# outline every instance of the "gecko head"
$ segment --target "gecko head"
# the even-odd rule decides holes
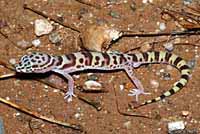
[[[48,66],[54,65],[51,63],[56,61],[55,60],[54,57],[47,54],[37,52],[33,52],[33,53],[25,55],[21,57],[19,63],[15,65],[15,68],[17,72],[24,73],[43,73],[48,71],[52,68]]]

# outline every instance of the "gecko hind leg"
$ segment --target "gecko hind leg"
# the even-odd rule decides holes
[[[67,73],[66,72],[57,70],[52,70],[55,72],[62,75],[63,76],[68,80],[68,90],[65,94],[64,99],[68,101],[66,102],[71,102],[73,97],[77,97],[76,96],[74,93],[74,81],[72,77],[72,76]]]
[[[136,76],[134,74],[132,70],[132,67],[128,66],[126,66],[125,69],[124,69],[127,74],[133,83],[135,84],[136,88],[135,89],[131,89],[129,94],[127,95],[131,96],[135,96],[136,98],[137,103],[139,99],[139,95],[143,94],[146,95],[151,93],[145,92],[144,93],[144,89],[143,86],[140,81],[141,80],[138,80]]]

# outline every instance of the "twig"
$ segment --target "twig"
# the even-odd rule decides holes
[[[8,64],[4,61],[0,60],[0,65],[1,65],[8,69],[12,71],[15,71],[14,67],[12,65]]]
[[[82,130],[81,126],[69,123],[66,123],[61,121],[55,120],[39,114],[35,112],[33,112],[23,107],[19,106],[18,105],[4,99],[0,97],[0,102],[1,102],[18,110],[22,112],[32,116],[33,117],[40,119],[41,119],[50,123],[51,123],[63,126],[69,128],[73,128],[71,129],[82,131]]]
[[[13,41],[5,34],[1,31],[0,30],[0,34],[10,42],[15,46],[21,49],[17,44]]]
[[[45,18],[50,19],[50,20],[55,22],[63,26],[64,27],[68,28],[79,33],[81,32],[76,28],[73,26],[71,26],[64,24],[60,21],[56,19],[52,18],[48,16],[42,12],[31,8],[32,7],[28,7],[28,5],[24,4],[24,9],[31,11],[39,15],[44,17]]]
[[[189,35],[187,36],[194,35],[200,35],[200,28],[195,28],[197,29],[192,29],[185,31],[168,32],[156,33],[137,33],[129,31],[122,31],[123,34],[122,37],[149,37],[164,36],[172,36],[185,35]]]
[[[74,0],[82,4],[93,7],[97,9],[101,9],[101,6],[89,3],[90,2],[85,2],[82,0]]]

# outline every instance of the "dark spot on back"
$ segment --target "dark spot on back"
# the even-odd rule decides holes
[[[57,64],[55,65],[57,66],[61,65],[63,61],[63,58],[61,56],[57,56],[58,60]]]
[[[82,59],[84,58],[80,58],[79,61],[81,64],[82,64],[84,60]]]
[[[145,61],[149,60],[148,59],[148,54],[146,53],[142,53],[143,56]]]
[[[161,53],[157,52],[153,52],[155,53],[155,60],[158,61],[159,59],[159,54]]]
[[[81,54],[84,55],[85,59],[85,64],[86,66],[90,66],[92,62],[93,57],[91,53],[87,51],[82,51]]]
[[[45,61],[45,57],[42,57],[42,60]]]
[[[30,55],[29,58],[33,58],[34,55]]]
[[[101,57],[97,56],[95,57],[96,61],[99,61],[101,59],[99,58]]]
[[[133,62],[137,62],[138,60],[137,56],[134,54],[131,55],[132,57]]]
[[[33,65],[32,68],[38,68],[40,66],[36,65]]]
[[[77,65],[76,68],[81,68],[81,65]]]
[[[74,54],[68,54],[70,55],[66,55],[66,57],[70,62],[71,63],[64,64],[62,68],[60,69],[64,69],[75,65],[76,63],[76,58]]]
[[[170,61],[169,60],[172,55],[171,53],[166,53],[165,58],[166,61]]]
[[[39,56],[35,56],[35,59],[40,59],[40,57]]]
[[[105,65],[105,61],[102,61],[101,63],[101,67],[103,67]]]
[[[116,58],[117,58],[114,54],[114,56],[112,56],[114,60],[113,62],[116,66],[117,62]]]
[[[106,53],[102,53],[102,55],[104,58],[105,64],[108,65],[109,65],[110,61],[110,58],[108,54]]]
[[[36,60],[35,59],[31,59],[31,62],[36,62]]]
[[[150,62],[153,62],[153,58],[151,56]]]
[[[119,60],[120,64],[127,62],[127,60],[122,53],[121,55],[120,53],[120,57]]]

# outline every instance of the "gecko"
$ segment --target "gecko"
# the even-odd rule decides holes
[[[152,99],[143,102],[139,105],[141,106],[157,102],[161,100],[174,94],[182,89],[188,82],[191,72],[191,70],[184,59],[172,53],[164,51],[151,51],[147,52],[130,54],[122,53],[106,52],[84,51],[80,51],[73,53],[64,55],[60,55],[56,56],[39,52],[33,52],[30,54],[25,55],[21,57],[19,63],[15,65],[16,72],[21,73],[45,73],[51,71],[59,74],[63,76],[67,79],[68,83],[68,90],[65,94],[64,98],[68,101],[72,101],[72,98],[77,96],[74,93],[74,80],[71,73],[78,72],[86,70],[99,70],[103,71],[116,70],[124,70],[132,82],[135,86],[135,88],[131,89],[128,96],[135,96],[138,102],[138,96],[142,94],[150,94],[144,91],[144,88],[139,79],[138,80],[133,71],[134,69],[146,64],[168,64],[173,66],[179,70],[181,75],[179,80],[174,83],[172,87],[161,95]]]

